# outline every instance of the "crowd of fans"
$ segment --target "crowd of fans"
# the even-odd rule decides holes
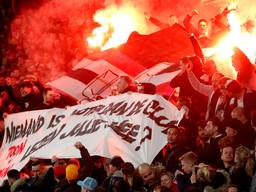
[[[170,102],[174,102],[179,109],[183,108],[186,112],[179,126],[173,126],[168,129],[166,137],[167,143],[155,158],[152,164],[144,163],[135,168],[130,162],[124,162],[122,157],[115,156],[110,159],[98,156],[91,156],[81,142],[76,142],[74,146],[81,154],[82,159],[59,159],[54,157],[50,160],[33,159],[20,171],[13,169],[8,171],[8,178],[0,188],[0,192],[68,192],[85,191],[94,192],[98,191],[117,192],[212,192],[252,192],[256,191],[255,139],[256,133],[256,92],[243,84],[245,76],[237,80],[230,79],[217,71],[213,61],[205,61],[199,56],[181,58],[179,65],[181,72],[169,83],[172,88],[179,87],[179,95],[176,101],[172,96]],[[5,115],[11,113],[56,107],[63,107],[76,104],[73,100],[69,99],[40,83],[36,77],[31,75],[23,76],[16,70],[4,77],[0,77],[0,88],[1,136],[0,141],[2,140],[4,129],[3,119]],[[148,94],[155,94],[156,87],[151,84],[136,84],[128,77],[122,75],[113,90],[113,95],[121,94],[132,91]],[[193,32],[200,43],[205,44],[209,43],[208,21],[200,19],[197,30],[190,23],[191,18],[198,13],[194,12],[185,18],[184,25],[189,32]],[[240,59],[236,53],[240,51],[236,50],[233,63]],[[220,29],[227,30],[227,26],[221,25]],[[243,66],[243,58],[237,63]]]

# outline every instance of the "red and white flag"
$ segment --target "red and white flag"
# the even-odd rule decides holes
[[[140,82],[148,82],[160,87],[164,84],[170,81],[179,73],[177,63],[181,57],[195,55],[194,50],[191,42],[189,38],[190,36],[180,25],[176,24],[171,27],[149,35],[141,35],[134,33],[130,36],[128,42],[117,48],[110,49],[90,56],[84,59],[74,67],[72,72],[65,75],[49,83],[53,88],[78,100],[88,99],[92,98],[96,95],[105,96],[110,95],[111,91],[111,87],[117,80],[120,75],[126,75]]]

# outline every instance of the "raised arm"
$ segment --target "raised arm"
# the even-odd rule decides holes
[[[211,85],[207,85],[200,82],[192,71],[187,71],[187,76],[190,83],[193,88],[194,89],[200,93],[208,97],[210,96],[213,91],[213,87]]]
[[[193,12],[189,14],[187,14],[183,21],[183,24],[185,28],[187,31],[187,32],[192,33],[197,37],[199,35],[197,29],[192,25],[191,20],[193,17],[193,16],[198,15],[198,11],[197,10],[193,10]]]
[[[91,176],[93,168],[93,163],[90,155],[87,149],[83,146],[81,142],[77,142],[76,141],[75,146],[80,152],[82,159],[81,161],[82,165],[79,172],[80,173],[80,177],[83,178],[88,177],[86,176]]]
[[[162,29],[169,27],[169,25],[161,21],[156,18],[152,17],[151,18],[150,16],[149,21],[158,27]]]

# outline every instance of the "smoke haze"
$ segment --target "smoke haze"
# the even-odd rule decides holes
[[[71,69],[73,65],[86,56],[87,52],[86,38],[97,25],[93,20],[93,16],[96,12],[106,8],[111,5],[121,6],[125,3],[135,7],[143,17],[145,12],[167,23],[168,15],[176,15],[181,23],[185,15],[194,9],[198,9],[200,14],[193,21],[195,22],[202,17],[210,18],[225,8],[227,1],[209,0],[122,0],[60,0],[42,0],[40,1],[23,1],[27,3],[22,4],[18,14],[11,24],[11,30],[9,40],[12,45],[13,53],[17,52],[16,57],[15,55],[18,68],[23,74],[34,74],[42,78],[43,81],[48,81],[58,76]],[[255,0],[245,0],[238,2],[239,10],[244,21],[249,18],[254,19],[256,15],[254,8]],[[147,27],[142,33],[149,33],[157,29],[148,23]]]

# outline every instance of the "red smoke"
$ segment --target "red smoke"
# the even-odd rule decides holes
[[[92,18],[95,10],[102,7],[103,2],[98,1],[98,5],[89,1],[79,0],[52,0],[50,1],[46,1],[40,4],[40,6],[35,6],[35,3],[31,5],[27,4],[20,9],[20,13],[14,20],[11,25],[10,41],[16,48],[17,56],[17,65],[22,74],[32,73],[42,78],[41,80],[46,81],[52,77],[56,78],[61,72],[71,70],[72,63],[80,59],[86,55],[86,49],[85,38],[91,31],[95,24],[93,23]]]
[[[186,8],[184,4],[179,6],[179,2],[183,2],[180,0],[138,0],[136,1],[114,0],[52,0],[30,1],[26,0],[27,1],[22,1],[19,13],[13,21],[11,25],[10,40],[12,47],[12,57],[12,61],[16,57],[17,66],[21,73],[22,74],[34,74],[39,77],[41,77],[41,81],[45,82],[57,77],[58,76],[71,69],[73,64],[77,63],[82,58],[86,56],[87,52],[86,38],[91,34],[92,29],[96,27],[95,23],[93,21],[93,16],[96,11],[111,4],[115,4],[119,6],[128,1],[141,10],[142,15],[146,11],[147,11],[154,16],[159,15],[160,19],[166,18],[158,14],[166,11],[167,15],[178,7],[183,7],[183,12]],[[191,1],[186,1],[186,6],[191,8],[190,4],[196,0]]]
[[[41,78],[41,80],[45,82],[57,77],[62,73],[71,69],[73,65],[87,55],[86,39],[96,25],[93,21],[93,15],[98,10],[114,4],[120,6],[126,2],[128,2],[132,4],[143,13],[146,12],[166,23],[169,15],[176,15],[181,22],[185,15],[195,8],[199,8],[200,14],[210,19],[217,12],[212,6],[209,10],[202,4],[203,0],[135,0],[49,0],[23,0],[25,4],[21,3],[20,13],[16,17],[11,24],[10,41],[12,45],[12,51],[16,56],[12,54],[12,61],[16,58],[18,68],[22,74],[34,74]]]

